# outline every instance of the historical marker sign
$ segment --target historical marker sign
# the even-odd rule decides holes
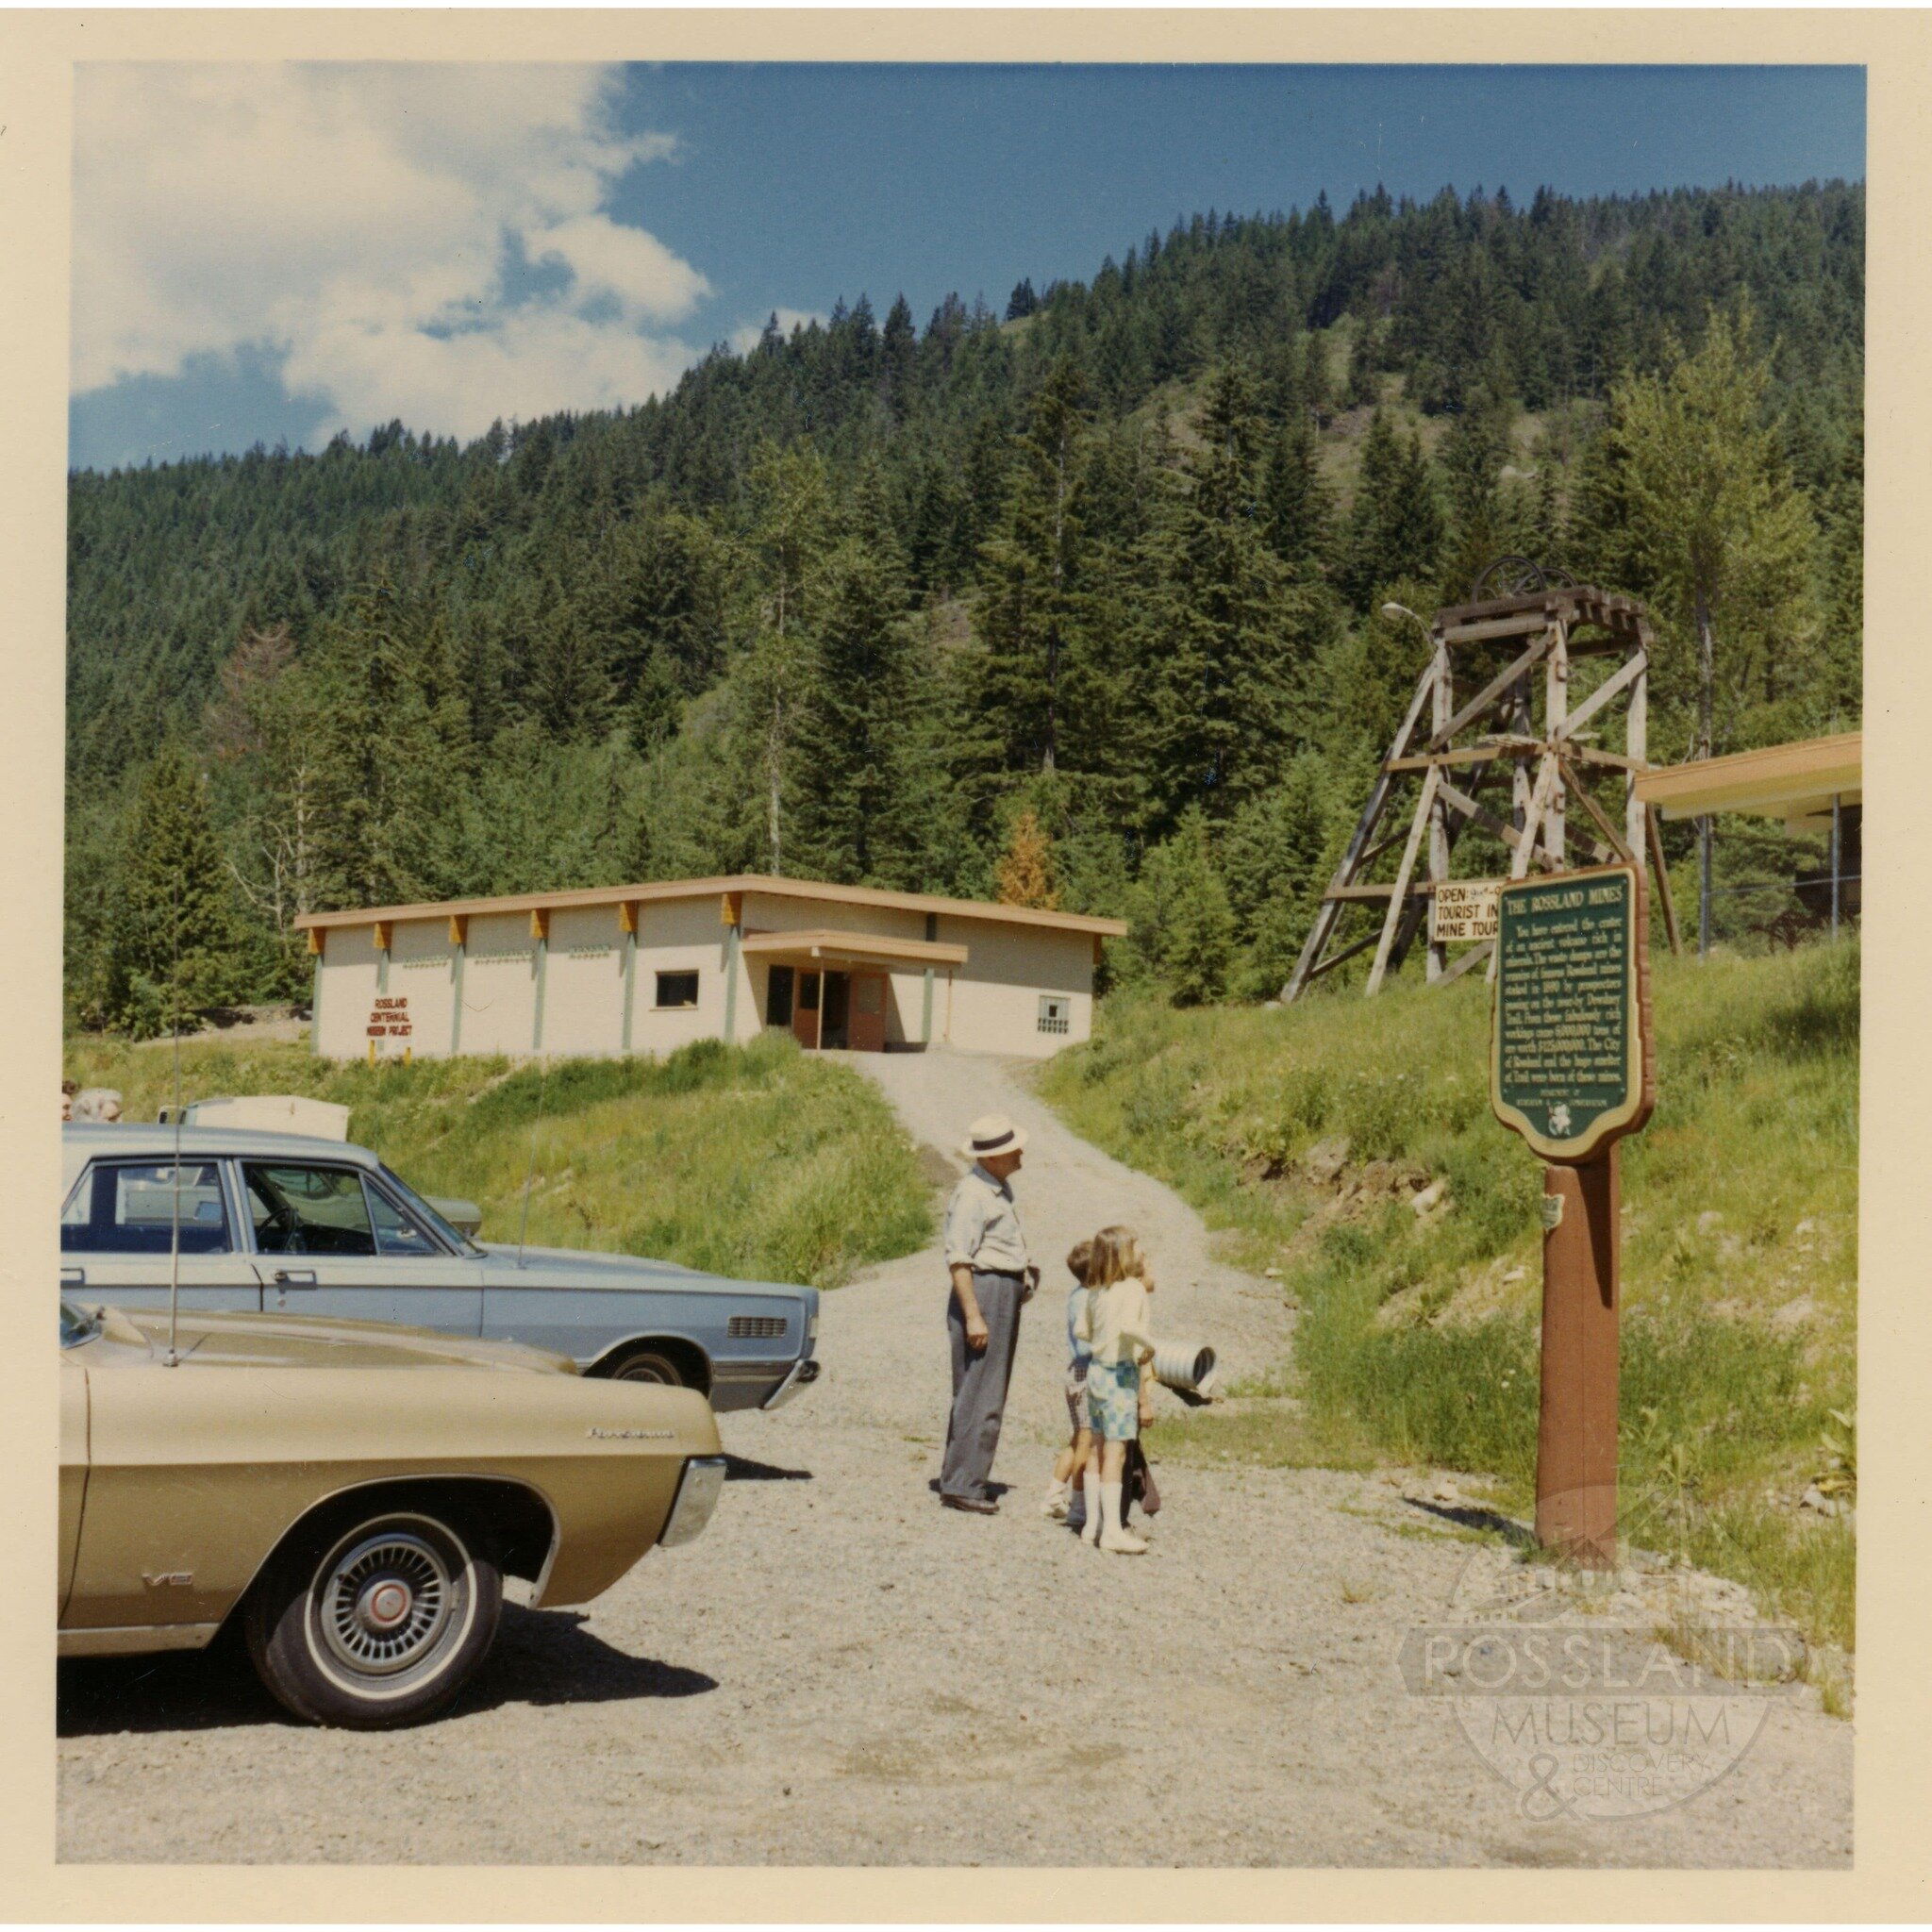
[[[1643,1125],[1655,1104],[1655,1067],[1649,1024],[1647,919],[1643,882],[1634,866],[1618,865],[1508,883],[1498,892],[1498,959],[1491,1051],[1491,1104],[1500,1120],[1519,1132],[1546,1161],[1574,1165],[1591,1161],[1608,1142]]]
[[[371,1041],[386,1038],[408,1039],[412,1032],[407,994],[375,997],[366,1031]]]
[[[1459,943],[1493,940],[1497,933],[1497,901],[1503,881],[1496,879],[1439,881],[1431,899],[1431,941],[1435,943]]]

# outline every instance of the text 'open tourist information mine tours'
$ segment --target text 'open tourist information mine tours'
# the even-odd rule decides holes
[[[1498,968],[1492,1032],[1491,1099],[1499,1118],[1521,1133],[1545,1159],[1574,1162],[1590,1158],[1607,1141],[1641,1126],[1654,1105],[1654,1074],[1649,1043],[1647,988],[1647,921],[1641,882],[1632,867],[1617,866],[1510,883],[1498,899]]]

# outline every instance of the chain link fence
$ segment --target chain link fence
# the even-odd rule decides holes
[[[1704,891],[1698,821],[1678,822],[1663,828],[1676,913],[1686,950],[1717,947],[1754,953],[1783,949],[1858,928],[1862,901],[1861,808],[1851,805],[1840,809],[1836,845],[1829,831],[1794,833],[1775,823],[1723,813],[1708,820],[1710,861],[1708,892]]]

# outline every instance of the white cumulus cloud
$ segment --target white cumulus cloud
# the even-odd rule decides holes
[[[632,166],[668,158],[675,139],[619,130],[611,70],[555,65],[98,64],[79,68],[76,93],[72,386],[80,393],[137,375],[175,376],[190,357],[259,346],[280,356],[289,391],[324,399],[337,426],[358,430],[398,415],[414,426],[469,437],[496,419],[633,403],[672,382],[695,353],[665,329],[689,317],[711,290],[701,272],[644,230],[614,221],[606,209],[612,188]]]

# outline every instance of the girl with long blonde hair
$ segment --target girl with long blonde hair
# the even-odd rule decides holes
[[[1155,1347],[1147,1310],[1155,1284],[1133,1231],[1114,1224],[1093,1236],[1086,1274],[1088,1291],[1074,1322],[1074,1336],[1091,1350],[1086,1382],[1090,1423],[1099,1446],[1082,1477],[1088,1510],[1084,1537],[1103,1550],[1122,1554],[1142,1554],[1148,1545],[1124,1526],[1122,1507],[1127,1444],[1139,1438],[1142,1365],[1152,1359]]]

